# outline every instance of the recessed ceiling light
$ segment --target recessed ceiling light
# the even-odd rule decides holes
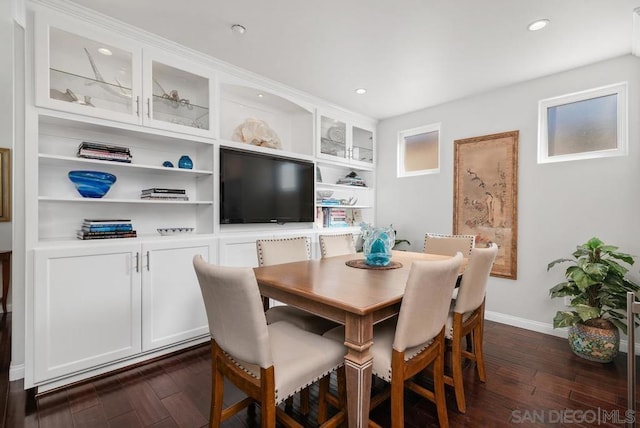
[[[263,98],[264,96],[264,94],[262,93],[258,93],[257,96],[259,98]]]
[[[246,27],[242,26],[244,25],[237,24],[233,24],[231,27],[231,30],[238,34],[244,34],[246,31]]]
[[[111,56],[112,55],[112,51],[106,48],[102,47],[98,49],[98,52],[102,54],[107,56]]]
[[[355,91],[355,93],[361,95],[366,93],[368,91],[364,88],[357,88]]]
[[[550,20],[548,19],[540,19],[530,23],[527,27],[529,31],[537,31],[542,29],[547,26],[550,22]]]

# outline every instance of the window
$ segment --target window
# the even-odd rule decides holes
[[[544,163],[627,155],[627,84],[625,82],[539,101],[538,163]]]
[[[401,131],[398,133],[398,156],[397,173],[398,177],[407,177],[428,174],[439,173],[439,145],[440,123]]]

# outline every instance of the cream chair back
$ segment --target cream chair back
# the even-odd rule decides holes
[[[405,288],[397,323],[393,346],[396,351],[403,352],[408,348],[427,343],[440,333],[447,319],[452,292],[459,274],[463,258],[462,254],[458,253],[450,259],[435,261],[421,261],[413,262]]]
[[[292,238],[268,239],[257,240],[256,244],[259,266],[266,266],[308,260],[311,258],[311,252],[310,239],[307,237],[294,237]]]
[[[471,253],[461,281],[457,297],[455,301],[454,312],[461,313],[466,313],[480,307],[485,298],[486,288],[489,276],[498,251],[498,244],[492,243],[488,248],[474,248]]]
[[[352,233],[347,234],[329,235],[320,235],[319,238],[321,251],[321,255],[323,258],[350,254],[355,254],[356,250]]]
[[[211,335],[218,345],[234,358],[265,368],[272,366],[273,362],[270,344],[269,333],[258,286],[253,270],[249,268],[227,267],[212,265],[204,261],[201,256],[197,255],[193,258],[193,263],[203,297]]]
[[[468,257],[475,244],[475,235],[452,235],[427,233],[425,236],[424,247],[424,252],[426,253],[453,256],[458,252],[462,253],[464,257]]]

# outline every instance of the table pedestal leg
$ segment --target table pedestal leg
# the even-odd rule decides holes
[[[345,326],[345,345],[348,350],[345,360],[345,369],[347,394],[348,426],[360,428],[368,426],[371,388],[372,364],[373,360],[370,351],[373,341],[373,325],[371,316],[362,317],[348,314]]]

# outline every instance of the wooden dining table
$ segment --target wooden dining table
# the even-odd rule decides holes
[[[363,259],[362,253],[254,268],[262,297],[274,299],[345,325],[345,365],[347,394],[348,426],[360,428],[368,426],[371,388],[372,363],[373,359],[370,351],[373,341],[373,327],[375,323],[399,313],[400,306],[411,265],[414,261],[447,259],[447,256],[393,250],[392,263],[400,263],[401,267],[393,269],[366,269],[347,266],[348,260]]]

